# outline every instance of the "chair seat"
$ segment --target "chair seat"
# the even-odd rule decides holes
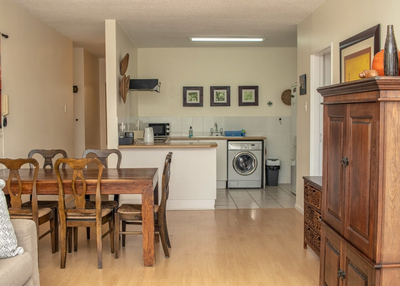
[[[101,203],[101,207],[104,208],[106,208],[113,209],[118,207],[118,202],[114,201],[102,201]],[[90,209],[94,209],[95,207],[95,202],[93,201],[87,201],[86,204],[86,208]]]
[[[26,208],[16,209],[10,208],[9,210],[10,218],[13,219],[32,219],[32,211],[30,208]],[[50,208],[42,208],[38,209],[38,217],[40,218],[47,215],[52,212],[52,209]]]
[[[117,210],[117,212],[124,216],[128,216],[132,217],[129,219],[138,220],[142,220],[142,205],[138,204],[122,204]],[[159,206],[158,205],[154,205],[154,213],[157,214]]]
[[[67,211],[66,216],[68,220],[72,219],[81,220],[87,219],[91,219],[95,220],[96,218],[95,209],[93,209],[93,213],[84,213],[72,212],[68,212]],[[104,217],[111,213],[113,209],[105,208],[101,210],[101,216]]]
[[[58,201],[38,201],[38,207],[49,208],[58,208]],[[22,207],[28,207],[30,208],[32,206],[31,201],[29,201],[22,204]]]

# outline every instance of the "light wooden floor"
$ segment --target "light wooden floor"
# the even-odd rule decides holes
[[[122,249],[120,258],[116,261],[110,251],[108,236],[104,239],[103,258],[103,270],[97,269],[96,240],[86,241],[84,229],[80,229],[78,252],[67,255],[66,269],[59,269],[59,253],[51,255],[50,242],[47,237],[40,241],[39,261],[41,285],[200,285],[297,285],[306,286],[318,285],[319,267],[319,258],[311,249],[303,250],[303,216],[294,209],[251,209],[245,210],[185,211],[168,211],[168,224],[172,246],[170,259],[164,257],[160,243],[156,243],[156,267],[142,267],[141,236],[128,236],[126,247]],[[91,236],[94,237],[94,229]]]

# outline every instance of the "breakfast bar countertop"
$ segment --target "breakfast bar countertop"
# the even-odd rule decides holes
[[[121,149],[144,149],[142,148],[148,149],[157,148],[155,149],[166,148],[215,148],[219,145],[218,144],[214,142],[174,142],[168,141],[170,142],[160,143],[135,143],[131,145],[119,145],[118,148]]]
[[[266,140],[266,137],[262,136],[243,136],[245,137],[239,136],[194,136],[190,138],[187,136],[170,136],[170,141],[177,140],[225,140],[234,141],[232,140],[247,141],[262,140]]]

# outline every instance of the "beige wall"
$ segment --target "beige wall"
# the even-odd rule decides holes
[[[46,149],[57,148],[65,149],[71,155],[73,151],[73,95],[72,91],[73,79],[73,49],[71,41],[40,21],[11,1],[5,0],[0,0],[0,22],[1,32],[8,34],[8,39],[2,39],[2,92],[9,95],[9,105],[8,126],[2,129],[5,157],[26,157],[30,150],[36,148],[42,148]],[[64,107],[68,109],[64,113]]]
[[[92,54],[86,50],[84,50],[84,77],[85,99],[84,108],[85,106],[85,149],[100,149],[100,113],[99,90],[99,59]]]
[[[107,121],[107,117],[106,110],[107,112],[106,103],[106,78],[105,71],[106,73],[105,62],[105,58],[101,58],[100,60],[99,58],[99,93],[100,115],[100,148],[102,149],[106,149],[107,147],[107,131],[106,127]]]
[[[137,116],[138,112],[138,103],[136,93],[132,91],[128,92],[126,103],[124,104],[119,93],[119,84],[122,77],[120,73],[120,62],[125,55],[129,52],[130,58],[128,68],[126,75],[130,75],[131,79],[137,77],[137,49],[130,39],[119,25],[116,20],[106,20],[105,24],[106,42],[106,79],[107,85],[106,89],[107,95],[107,134],[108,148],[118,148],[118,119],[123,120],[132,116]]]
[[[380,23],[381,25],[381,47],[383,48],[387,25],[394,24],[398,37],[398,44],[400,39],[400,19],[398,15],[400,8],[400,2],[395,0],[383,0],[378,2],[370,0],[361,2],[354,0],[327,0],[300,23],[298,27],[297,76],[303,74],[307,74],[307,86],[310,86],[310,55],[329,46],[333,42],[332,59],[332,73],[333,83],[337,83],[340,81],[339,60],[339,43],[344,40],[367,29]],[[297,125],[298,131],[297,160],[298,164],[297,179],[297,205],[303,207],[304,203],[303,196],[303,183],[302,176],[309,175],[310,165],[309,161],[310,155],[310,113],[304,111],[304,104],[310,102],[310,90],[307,94],[298,98],[298,116]]]
[[[73,113],[74,135],[74,152],[73,157],[77,158],[81,157],[82,154],[85,149],[85,123],[84,88],[84,48],[73,48],[73,85],[78,87],[78,92],[73,94],[73,100],[74,108]]]
[[[154,48],[150,49],[139,49],[139,78],[157,78],[161,83],[161,92],[139,92],[139,116],[286,116],[290,115],[290,107],[283,104],[281,100],[281,95],[284,90],[289,89],[296,80],[296,48]],[[259,85],[259,107],[238,107],[238,87],[242,85]],[[231,107],[210,107],[210,86],[231,86]],[[183,86],[203,86],[203,107],[194,108],[183,107]],[[272,107],[267,106],[268,101],[274,102]]]

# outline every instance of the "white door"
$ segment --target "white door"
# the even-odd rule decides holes
[[[291,88],[291,130],[290,134],[291,140],[290,142],[291,146],[291,191],[296,194],[296,167],[297,139],[297,85],[293,85]]]

